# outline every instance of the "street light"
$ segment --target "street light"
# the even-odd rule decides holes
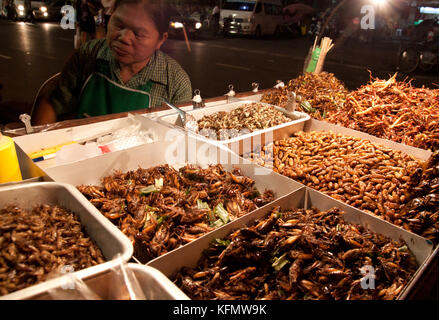
[[[388,1],[386,0],[372,0],[373,4],[378,6],[382,6]]]
[[[348,1],[349,0],[341,0],[337,5],[335,8],[333,8],[329,15],[324,22],[323,25],[320,30],[324,30],[335,13],[340,7],[344,5],[344,3]],[[385,6],[383,5],[387,4],[388,0],[371,0],[373,4],[377,6],[378,7]],[[320,34],[318,35],[317,42],[315,43],[320,43],[321,38],[323,33],[321,31]]]

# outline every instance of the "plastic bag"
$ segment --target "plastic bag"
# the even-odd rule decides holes
[[[93,141],[86,142],[83,144],[70,144],[62,147],[56,154],[56,164],[59,165],[70,163],[94,157],[102,154],[126,149],[140,145],[154,142],[158,140],[158,138],[155,132],[149,128],[145,128],[142,124],[142,116],[138,115],[128,114],[129,124],[116,128],[112,128],[111,132],[104,133],[100,136],[94,138],[95,142]]]
[[[142,127],[141,116],[139,115],[128,114],[131,124],[127,126],[122,127],[107,135],[102,136],[97,138],[97,142],[98,146],[103,147],[107,147],[109,152],[115,151],[122,150],[140,145],[154,142],[158,140],[157,136],[151,129]]]
[[[121,256],[119,255],[116,259],[118,262],[116,266],[111,269],[110,282],[112,283],[111,290],[109,290],[109,296],[105,299],[118,300],[147,300],[140,285],[133,271],[127,267],[127,263],[123,261]]]
[[[128,264],[118,254],[112,261],[113,266],[108,270],[90,277],[85,281],[79,278],[73,273],[67,272],[68,274],[60,278],[60,285],[55,288],[48,290],[47,293],[52,300],[147,300],[133,271],[128,268]],[[57,273],[53,273],[50,277],[55,277],[66,273],[65,270],[67,266],[63,266]]]
[[[48,280],[50,279],[59,277],[67,273],[67,274],[59,279],[60,284],[58,287],[48,290],[47,295],[53,300],[101,300],[103,299],[92,290],[80,279],[73,273],[74,270],[68,265],[59,267],[57,270],[51,272],[49,275]]]
[[[57,152],[56,157],[56,164],[59,165],[67,164],[76,161],[78,161],[98,156],[102,154],[101,150],[96,143],[87,143],[84,145],[78,144],[74,143],[76,144],[71,144],[64,146]]]

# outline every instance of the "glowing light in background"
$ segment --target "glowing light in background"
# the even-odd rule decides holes
[[[180,22],[173,22],[172,21],[171,26],[176,29],[181,28],[183,28],[183,24]]]
[[[388,0],[372,0],[373,5],[377,7],[377,8],[381,8],[388,7]]]
[[[47,31],[48,31],[53,28],[56,28],[57,26],[57,25],[45,22],[39,25],[42,25],[44,30]]]
[[[420,9],[420,13],[429,14],[435,14],[439,15],[439,8],[427,7],[421,7]]]
[[[18,42],[22,44],[22,51],[27,52],[31,51],[30,44],[31,40],[30,37],[30,33],[29,26],[26,25],[25,22],[21,22],[17,25],[19,25],[18,31],[18,38],[21,40]]]

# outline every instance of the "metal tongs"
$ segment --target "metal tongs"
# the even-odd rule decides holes
[[[194,116],[193,116],[185,111],[166,101],[163,102],[169,107],[175,110],[179,113],[179,118],[178,116],[177,124],[181,126],[190,131],[197,133],[199,129],[198,124]]]
[[[34,131],[34,130],[31,124],[31,116],[29,114],[25,113],[19,116],[19,118],[25,125],[26,133],[29,134],[33,133]]]
[[[303,111],[306,112],[310,113],[315,112],[315,110],[308,101],[304,100],[302,96],[300,95],[296,95],[296,93],[291,91],[292,92],[288,92],[288,98],[286,104],[284,108],[286,111],[294,113],[296,109],[296,107],[299,105],[300,108],[299,111],[305,110]]]
[[[231,84],[229,84],[228,89],[229,87],[229,91],[225,94],[227,101],[227,103],[236,102],[236,101],[240,101],[240,99],[236,98],[236,92],[234,90],[234,86]]]
[[[193,108],[196,109],[203,108],[205,107],[205,103],[200,94],[200,90],[198,89],[197,88],[194,92],[195,95],[192,100]]]
[[[288,92],[288,99],[285,108],[288,112],[295,112],[297,99],[296,94],[295,92],[291,91],[292,92]]]

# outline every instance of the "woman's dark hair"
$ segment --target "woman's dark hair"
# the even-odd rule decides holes
[[[159,0],[116,0],[114,6],[114,11],[120,6],[126,4],[142,4],[144,8],[148,15],[154,23],[161,37],[163,37],[163,34],[168,31],[170,21],[169,10],[169,5],[165,1]]]

